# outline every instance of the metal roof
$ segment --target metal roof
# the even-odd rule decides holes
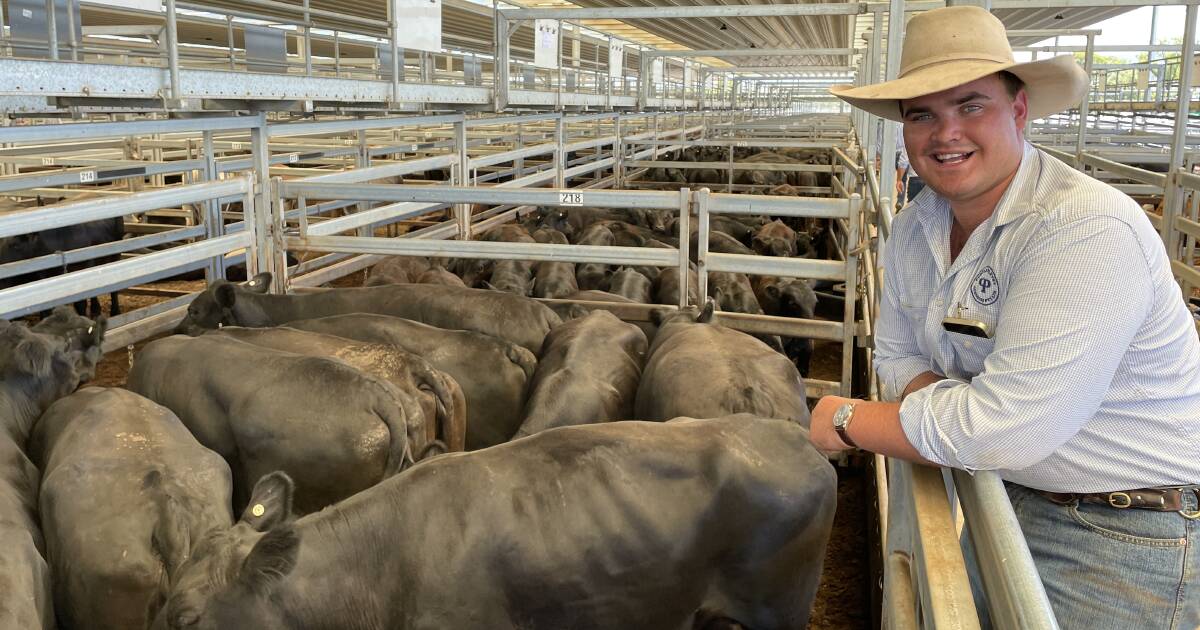
[[[873,22],[872,14],[850,15],[811,15],[669,19],[598,19],[578,20],[582,27],[659,49],[842,48],[865,45],[862,36]],[[493,39],[492,7],[469,0],[443,0],[443,42],[448,48],[491,55]],[[386,37],[387,7],[386,0],[310,0],[313,27]],[[1079,29],[1136,8],[1129,6],[999,9],[994,12],[1011,29]],[[245,16],[279,20],[285,23],[299,23],[303,13],[302,0],[178,0],[181,7],[234,12]],[[525,7],[646,7],[765,4],[796,4],[795,0],[593,0],[512,0],[507,4]],[[780,57],[763,55],[723,59],[701,58],[705,63],[760,68],[775,66],[794,71],[799,66],[847,66],[846,56],[822,55]],[[161,24],[162,15],[83,5],[84,24]],[[188,18],[180,22],[181,41],[224,46],[227,37],[223,22]],[[525,23],[514,33],[511,44],[514,59],[532,58],[532,29]],[[597,39],[580,35],[580,59],[607,63],[607,46]],[[370,45],[343,39],[344,54],[373,56]],[[332,54],[331,43],[314,42],[314,54]],[[1013,46],[1031,44],[1043,38],[1014,38]],[[570,50],[567,38],[578,36],[568,29],[564,38],[564,50]],[[241,45],[241,32],[235,33],[235,45]]]

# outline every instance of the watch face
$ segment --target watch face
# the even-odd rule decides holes
[[[833,419],[834,427],[844,427],[852,409],[851,404],[845,404],[838,408]]]

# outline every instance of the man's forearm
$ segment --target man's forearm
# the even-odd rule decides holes
[[[900,424],[900,403],[878,402],[863,401],[855,406],[854,417],[847,432],[859,448],[886,456],[932,466],[938,465],[926,459],[913,447]]]

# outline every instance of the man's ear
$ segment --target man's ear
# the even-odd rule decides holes
[[[1028,119],[1028,97],[1025,88],[1021,86],[1013,100],[1014,121],[1018,132],[1023,133],[1026,122]]]

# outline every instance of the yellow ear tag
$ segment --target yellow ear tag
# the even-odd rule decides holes
[[[261,504],[255,504],[252,508],[251,512],[253,516],[258,517],[262,517],[265,513],[265,507]]]

